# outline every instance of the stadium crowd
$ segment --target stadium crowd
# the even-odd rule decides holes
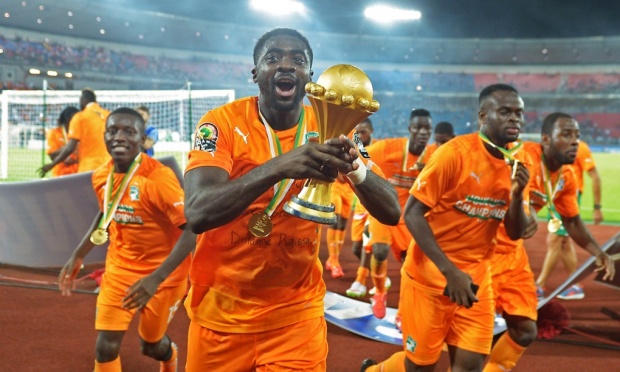
[[[488,84],[502,82],[518,87],[525,94],[541,94],[547,96],[565,96],[564,101],[579,109],[571,111],[584,122],[582,137],[590,143],[605,145],[617,145],[620,140],[620,132],[617,128],[620,121],[620,108],[608,107],[605,102],[593,105],[589,102],[585,102],[577,95],[585,93],[607,94],[617,92],[620,87],[620,74],[587,73],[484,73],[446,72],[419,72],[396,69],[388,70],[368,69],[367,73],[373,83],[378,99],[382,106],[376,115],[377,129],[375,134],[379,139],[403,135],[406,131],[406,112],[422,105],[431,108],[440,115],[440,119],[454,123],[456,133],[467,133],[477,129],[475,116],[471,115],[470,108],[473,103],[472,99],[439,99],[436,94],[443,93],[472,94]],[[72,46],[54,42],[30,40],[22,37],[8,38],[0,35],[0,64],[30,66],[34,68],[73,71],[76,77],[87,73],[122,76],[144,82],[146,78],[196,82],[206,89],[235,89],[238,97],[254,94],[255,86],[249,79],[250,64],[194,56],[188,59],[152,56],[109,49],[103,45]],[[526,132],[535,132],[539,130],[542,119],[549,110],[528,105]],[[4,89],[41,89],[27,81],[27,71],[23,76],[0,82],[0,91]],[[56,79],[50,79],[50,89],[63,89]],[[606,113],[606,117],[592,118],[590,113]],[[65,84],[64,89],[72,89],[72,84]]]

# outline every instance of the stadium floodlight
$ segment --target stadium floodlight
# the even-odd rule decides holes
[[[290,0],[251,0],[251,4],[254,9],[272,14],[280,16],[294,13],[298,13],[303,14],[305,10],[304,6],[301,2]]]
[[[419,20],[422,15],[420,11],[403,9],[392,7],[385,5],[376,5],[367,7],[364,12],[365,17],[373,21],[380,23],[389,23],[397,21],[408,21]]]

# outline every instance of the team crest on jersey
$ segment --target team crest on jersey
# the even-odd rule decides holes
[[[559,191],[563,190],[565,183],[565,181],[563,177],[561,177],[558,182],[557,187],[557,191]]]
[[[138,201],[139,199],[139,190],[138,186],[133,185],[131,186],[130,187],[129,194],[131,202],[132,201]]]
[[[414,353],[415,351],[417,345],[417,342],[409,335],[407,338],[406,343],[406,347],[407,351]]]
[[[212,123],[202,123],[198,128],[195,134],[195,138],[194,149],[214,153],[216,150],[216,145],[219,135],[219,131],[217,127]]]
[[[306,133],[305,138],[305,142],[309,142],[311,138],[317,138],[319,137],[319,133],[315,131],[310,131]]]
[[[362,141],[357,132],[354,132],[353,136],[353,140],[356,145],[361,156],[369,160],[370,156],[364,146]]]

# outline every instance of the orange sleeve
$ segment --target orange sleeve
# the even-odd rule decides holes
[[[47,150],[46,154],[51,154],[51,153],[56,151],[63,146],[62,142],[60,140],[59,135],[59,131],[55,128],[48,131],[47,142]]]
[[[153,204],[152,206],[165,214],[171,223],[175,226],[181,226],[185,224],[186,220],[184,214],[184,193],[175,175],[171,169],[165,166],[157,168],[149,177],[151,181],[145,185],[149,191],[150,198],[148,200]]]
[[[201,118],[194,134],[194,144],[193,148],[190,152],[186,172],[195,168],[206,166],[213,166],[221,168],[225,170],[230,174],[232,170],[233,163],[232,158],[232,147],[231,134],[228,115],[220,111],[218,116],[211,111]]]
[[[562,188],[556,196],[553,202],[556,210],[561,216],[568,217],[574,217],[579,215],[579,208],[577,194],[577,183],[573,171],[570,167],[565,167],[562,175],[564,184]]]
[[[434,156],[431,156],[428,162],[419,175],[409,193],[429,207],[437,205],[442,195],[451,189],[453,180],[457,178],[459,169],[462,169],[459,158],[456,154],[454,149],[448,146],[441,146],[434,152]]]
[[[578,149],[577,160],[580,162],[582,170],[587,172],[592,169],[596,166],[592,153],[588,145],[584,142],[580,142]]]
[[[80,141],[82,135],[81,130],[81,124],[84,114],[83,110],[80,112],[76,113],[71,120],[69,124],[69,128],[68,133],[67,135],[68,139],[74,139],[78,141]]]

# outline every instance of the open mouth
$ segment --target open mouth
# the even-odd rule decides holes
[[[289,97],[294,95],[296,89],[296,85],[295,82],[287,79],[288,80],[281,80],[276,82],[276,93],[281,96],[285,97]]]

